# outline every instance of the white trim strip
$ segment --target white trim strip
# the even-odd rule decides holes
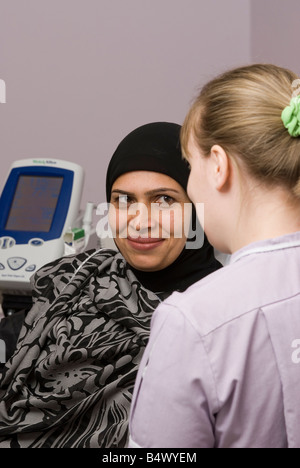
[[[282,250],[295,247],[300,247],[300,240],[293,242],[284,242],[276,244],[269,245],[253,248],[240,253],[241,254],[234,255],[232,256],[231,261],[230,263],[234,263],[240,260],[240,259],[249,255],[263,253],[280,250]]]
[[[130,435],[129,440],[128,448],[138,449],[143,448],[141,447],[133,440],[131,436]]]

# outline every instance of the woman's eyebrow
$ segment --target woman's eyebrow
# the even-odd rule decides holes
[[[161,188],[156,189],[149,191],[144,194],[148,196],[159,194],[161,193],[172,192],[176,194],[179,194],[180,192],[174,189],[170,188],[163,187]]]
[[[162,187],[163,188],[159,188],[145,192],[145,195],[148,196],[152,196],[157,194],[173,192],[173,193],[177,194],[181,193],[178,190],[170,188]],[[125,191],[120,189],[115,189],[111,192],[113,193],[117,193],[132,196],[132,197],[136,196],[136,194],[132,192]]]
[[[122,194],[132,196],[134,196],[134,193],[133,193],[126,191],[118,189],[113,189],[111,193],[113,194],[114,193]]]

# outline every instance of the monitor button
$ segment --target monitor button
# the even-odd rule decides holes
[[[4,250],[7,249],[14,247],[16,243],[15,239],[11,237],[2,237],[0,240],[0,248]]]
[[[12,271],[13,270],[16,271],[22,268],[27,262],[27,260],[23,258],[19,257],[12,257],[7,260],[8,265]]]
[[[34,247],[39,247],[43,245],[44,245],[44,241],[42,239],[34,238],[36,239],[32,239],[29,241],[29,245],[36,246]]]
[[[0,271],[5,269],[5,267],[1,262],[0,265]]]
[[[36,270],[36,266],[37,265],[33,264],[29,266],[24,270],[27,272],[32,272]]]

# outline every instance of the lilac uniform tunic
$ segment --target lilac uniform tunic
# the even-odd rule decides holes
[[[129,447],[166,448],[300,448],[300,232],[251,244],[235,253],[232,257],[229,265],[198,282],[183,293],[175,293],[159,306],[153,317],[150,340],[143,357],[136,383],[131,411]]]

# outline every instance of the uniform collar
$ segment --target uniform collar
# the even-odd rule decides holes
[[[280,250],[288,249],[294,247],[300,247],[300,231],[297,232],[278,237],[252,243],[244,247],[236,252],[232,255],[229,263],[231,264],[236,262],[245,257],[250,255],[269,252]]]

